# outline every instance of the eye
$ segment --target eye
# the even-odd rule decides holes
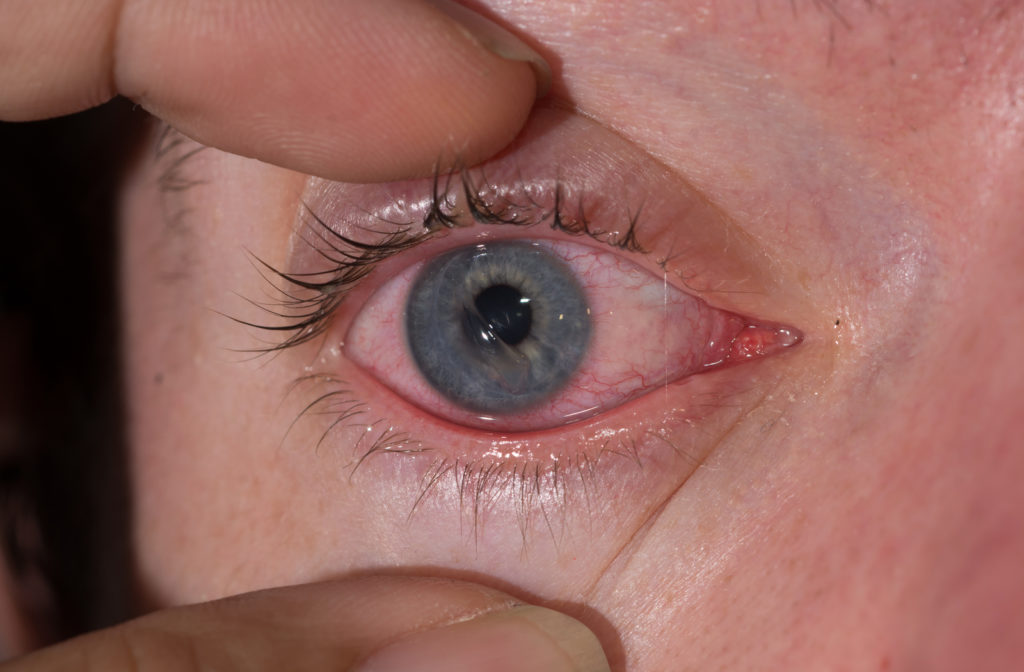
[[[512,152],[482,166],[450,175],[385,185],[357,185],[311,180],[303,194],[301,216],[285,274],[265,264],[281,303],[259,304],[284,321],[266,327],[282,335],[268,349],[294,353],[282,359],[304,372],[288,391],[296,412],[285,439],[350,451],[352,471],[384,470],[375,477],[390,478],[391,454],[405,473],[428,483],[413,489],[461,494],[468,473],[486,480],[511,469],[549,475],[561,486],[566,468],[605,475],[614,482],[641,477],[669,487],[730,431],[738,417],[771,396],[770,387],[786,373],[788,357],[760,366],[737,365],[797,344],[803,336],[783,325],[812,318],[799,284],[782,284],[762,246],[713,203],[641,151],[583,118],[557,110],[538,114]],[[440,487],[448,468],[461,474],[451,490]],[[639,464],[658,465],[640,476],[629,471]]]
[[[355,316],[345,340],[348,357],[406,401],[435,416],[460,425],[503,432],[550,429],[602,413],[686,377],[795,343],[799,337],[792,331],[768,325],[756,325],[738,315],[713,308],[605,246],[550,239],[519,239],[472,243],[451,249],[409,266],[378,289]]]

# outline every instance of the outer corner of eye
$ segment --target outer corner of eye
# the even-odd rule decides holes
[[[513,432],[549,429],[601,414],[673,381],[736,363],[762,358],[799,344],[803,335],[793,327],[764,323],[709,306],[706,302],[674,287],[621,255],[565,240],[516,240],[476,243],[453,249],[407,268],[380,286],[354,318],[344,343],[350,360],[411,404],[444,421],[491,431]]]

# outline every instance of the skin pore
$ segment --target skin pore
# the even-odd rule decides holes
[[[266,587],[376,571],[467,578],[576,616],[599,634],[614,669],[885,669],[1001,669],[1017,658],[1012,635],[1024,629],[1019,571],[1024,545],[1016,408],[1021,386],[1021,280],[1024,56],[1016,45],[1024,15],[1015,3],[713,3],[661,1],[625,4],[487,2],[472,6],[522,36],[555,66],[554,87],[517,142],[480,172],[511,190],[537,184],[542,207],[556,176],[588,206],[587,217],[620,234],[633,211],[644,255],[547,228],[485,229],[488,236],[568,241],[628,260],[712,308],[800,329],[805,340],[794,348],[658,388],[603,415],[551,430],[499,436],[441,421],[404,400],[350,359],[344,340],[355,317],[387,279],[459,240],[477,241],[485,227],[458,229],[397,255],[359,283],[316,340],[262,357],[244,351],[280,342],[279,335],[242,326],[224,315],[265,324],[269,315],[247,301],[279,301],[254,258],[291,273],[319,270],[307,244],[311,211],[337,230],[386,209],[399,196],[427,198],[432,181],[370,186],[332,183],[207,148],[171,169],[195,145],[187,140],[150,159],[172,137],[158,132],[126,188],[123,268],[137,581],[146,608],[203,600]],[[324,377],[336,378],[364,413],[331,429],[340,407],[296,417],[320,395],[337,390]],[[395,448],[370,455],[366,436]]]

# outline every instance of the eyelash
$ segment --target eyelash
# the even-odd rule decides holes
[[[254,262],[268,274],[264,276],[282,300],[271,303],[253,303],[277,318],[286,320],[284,324],[262,324],[233,318],[236,322],[263,330],[288,334],[280,342],[261,348],[256,352],[274,352],[299,346],[320,336],[328,327],[331,319],[350,292],[380,264],[433,238],[440,232],[468,226],[458,219],[452,182],[457,176],[467,212],[473,224],[510,226],[528,228],[547,223],[551,230],[575,237],[584,236],[617,249],[633,253],[646,253],[636,234],[642,207],[630,215],[624,233],[614,234],[593,226],[585,214],[583,194],[577,200],[574,214],[566,210],[563,185],[556,181],[553,188],[553,207],[544,209],[521,188],[525,202],[514,202],[507,196],[488,197],[488,190],[480,188],[467,170],[444,175],[435,174],[425,216],[421,222],[381,222],[399,227],[389,232],[380,232],[381,238],[373,243],[363,243],[335,231],[313,210],[305,206],[309,219],[305,225],[328,249],[317,248],[317,252],[331,264],[331,270],[312,273],[285,272],[254,256]],[[310,296],[300,296],[299,292],[309,292]]]
[[[380,221],[395,230],[380,233],[380,239],[372,243],[359,242],[332,229],[321,216],[305,205],[306,227],[327,249],[314,248],[331,266],[330,270],[313,273],[287,273],[254,256],[254,260],[281,299],[274,303],[253,303],[285,324],[261,324],[232,318],[238,323],[288,336],[255,352],[271,353],[301,346],[323,334],[346,297],[380,264],[434,238],[444,231],[475,225],[526,228],[544,225],[564,235],[587,238],[628,253],[647,254],[637,234],[642,208],[630,213],[621,234],[595,227],[585,214],[586,193],[568,202],[563,184],[556,180],[550,190],[551,208],[542,208],[521,183],[512,192],[522,198],[496,194],[495,188],[482,188],[466,170],[434,176],[424,217],[419,222]],[[514,494],[522,511],[528,511],[550,497],[562,503],[563,512],[578,491],[589,509],[592,476],[599,461],[617,456],[643,468],[635,446],[624,440],[606,442],[594,455],[564,456],[552,465],[543,467],[538,462],[505,456],[484,456],[473,461],[435,457],[424,473],[421,492],[407,515],[410,519],[425,500],[448,480],[459,494],[460,510],[470,516],[474,538],[482,506],[505,492]],[[367,418],[365,406],[343,380],[331,374],[311,372],[296,379],[287,394],[312,395],[286,430],[285,437],[308,415],[330,418],[313,448],[318,451],[332,433],[358,428],[351,461],[345,468],[351,479],[370,456],[385,454],[406,456],[429,453],[433,450],[418,438],[393,430],[385,418]],[[456,196],[464,197],[464,210],[471,222],[465,222],[457,217]],[[677,453],[686,454],[677,447],[670,446]]]

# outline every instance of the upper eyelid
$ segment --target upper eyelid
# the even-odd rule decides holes
[[[397,246],[408,251],[431,239],[423,229],[430,205],[453,204],[457,197],[473,206],[475,199],[465,199],[465,177],[476,186],[468,191],[493,204],[496,196],[529,209],[528,223],[554,220],[562,234],[521,228],[514,236],[552,236],[585,232],[602,243],[610,242],[643,267],[717,308],[779,322],[791,321],[795,310],[807,315],[815,309],[786,266],[779,266],[756,237],[749,234],[738,220],[688,181],[633,144],[572,111],[536,109],[517,141],[503,154],[473,169],[430,179],[384,184],[346,184],[310,177],[295,201],[292,237],[283,261],[259,268],[273,285],[271,297],[266,303],[250,300],[264,315],[245,313],[253,327],[264,327],[281,336],[275,344],[259,343],[251,352],[286,349],[318,337],[335,309],[344,317],[357,298],[341,303],[352,289],[360,297],[372,284],[359,282],[366,273],[384,263],[393,268],[388,250]],[[510,223],[516,215],[491,206],[488,212],[478,208],[479,227],[455,232],[429,249],[438,249],[458,239],[487,238],[486,222]],[[317,251],[331,248],[320,236],[329,240],[342,232],[360,245],[339,244],[333,252],[347,264],[332,263]],[[250,254],[257,259],[275,251],[257,250]],[[551,210],[561,216],[545,219]]]
[[[315,241],[302,239],[332,266],[327,270],[315,272],[289,272],[275,268],[257,257],[255,262],[269,274],[267,278],[281,296],[281,302],[258,305],[272,315],[284,320],[284,324],[263,324],[232,318],[245,325],[288,334],[281,342],[259,349],[263,351],[278,351],[298,346],[316,338],[326,330],[331,318],[351,290],[382,262],[435,238],[439,233],[450,229],[500,225],[530,228],[546,224],[551,230],[572,236],[584,236],[622,251],[646,254],[637,234],[641,208],[631,214],[623,233],[617,234],[593,226],[585,214],[585,194],[580,195],[574,210],[568,209],[563,184],[556,180],[552,188],[553,207],[545,208],[520,189],[521,200],[500,196],[488,199],[487,190],[478,186],[469,170],[457,173],[458,185],[452,189],[455,172],[443,177],[435,175],[425,214],[420,221],[397,222],[379,218],[384,227],[371,233],[377,236],[376,242],[362,242],[336,231],[305,202],[303,207],[307,217],[302,226],[315,237]],[[283,287],[270,279],[278,279]]]

